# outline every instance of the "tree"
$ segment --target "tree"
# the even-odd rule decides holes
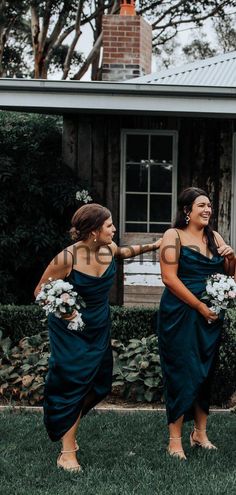
[[[0,77],[4,77],[7,75],[14,75],[11,70],[13,65],[18,73],[19,72],[26,68],[26,64],[22,57],[22,17],[26,14],[28,6],[27,1],[23,0],[20,2],[17,0],[6,1],[8,0],[0,0]],[[15,41],[17,37],[19,41]]]
[[[236,50],[236,32],[235,27],[236,17],[235,15],[233,16],[226,16],[223,20],[217,19],[213,21],[213,25],[216,33],[218,44],[218,46],[222,49],[224,53],[231,50]]]
[[[217,51],[215,48],[211,47],[211,46],[210,42],[206,39],[206,34],[203,32],[201,32],[198,38],[194,38],[190,45],[186,45],[183,47],[183,51],[189,61],[191,62],[197,59],[204,59],[216,55]]]
[[[195,36],[190,44],[183,45],[183,51],[188,61],[193,61],[197,59],[202,59],[210,57],[216,55],[220,53],[225,53],[232,50],[236,50],[236,31],[234,27],[235,26],[236,16],[234,15],[232,16],[225,16],[224,19],[214,19],[212,23],[212,34],[211,38],[214,38],[215,41],[211,41],[207,40],[207,34],[202,30],[199,32],[197,37]]]
[[[6,304],[10,303],[23,304],[31,302],[36,284],[49,261],[64,247],[71,242],[68,233],[72,215],[84,199],[83,190],[87,184],[80,184],[73,171],[63,164],[61,159],[62,129],[62,117],[8,112],[1,111],[0,116],[0,207],[1,211],[0,222],[0,302]]]
[[[12,25],[18,26],[14,35],[17,39],[21,37],[30,46],[35,78],[47,78],[48,74],[56,66],[62,69],[62,79],[70,78],[79,79],[83,76],[90,66],[92,66],[92,79],[98,79],[100,74],[99,67],[100,54],[102,43],[102,16],[107,13],[119,14],[119,0],[36,0],[12,1],[0,0],[2,23],[1,30],[8,33],[0,49],[4,51],[12,34]],[[228,8],[236,5],[236,0],[176,0],[139,0],[138,14],[142,15],[152,24],[153,32],[153,48],[163,45],[175,37],[180,26],[184,24],[193,24],[200,27],[206,19],[218,15],[223,19]],[[86,58],[82,56],[79,50],[79,42],[82,35],[84,26],[90,26],[93,33],[93,45]],[[10,10],[9,5],[15,6]]]
[[[172,0],[168,1],[164,0],[140,0],[140,13],[146,16],[151,22],[153,30],[153,42],[154,46],[160,45],[175,37],[180,26],[186,24],[192,24],[201,27],[206,19],[218,15],[223,18],[227,8],[236,5],[236,1],[218,0],[195,0],[194,2],[191,0]]]

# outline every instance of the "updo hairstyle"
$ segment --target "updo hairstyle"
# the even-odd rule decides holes
[[[87,240],[92,231],[100,229],[106,220],[111,216],[111,212],[105,207],[99,204],[93,203],[89,203],[91,204],[86,204],[80,207],[74,214],[71,221],[72,228],[70,230],[70,235],[72,240],[76,242],[77,241]]]

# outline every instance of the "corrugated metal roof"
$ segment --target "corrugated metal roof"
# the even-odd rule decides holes
[[[232,87],[236,87],[236,51],[232,51],[227,53],[206,59],[197,61],[193,63],[189,63],[181,66],[159,72],[160,73],[154,73],[126,81],[139,84],[160,84],[192,86]]]

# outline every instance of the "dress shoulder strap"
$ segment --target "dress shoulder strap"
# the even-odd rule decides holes
[[[214,232],[213,231],[213,236],[215,243],[218,249],[220,247],[217,237],[216,237]]]
[[[176,232],[177,233],[180,245],[181,245],[181,238],[179,233],[177,229],[174,229]]]
[[[67,254],[65,253],[69,253],[71,255],[71,259],[72,263],[71,270],[72,271],[74,264],[74,257],[73,253],[69,250],[68,249],[64,249],[65,255],[65,261],[67,261]]]
[[[114,258],[113,253],[111,248],[108,244],[107,247],[109,250],[112,256],[113,259],[113,256]]]

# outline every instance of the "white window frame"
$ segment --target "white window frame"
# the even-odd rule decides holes
[[[121,132],[121,163],[120,186],[120,234],[121,238],[124,234],[128,234],[130,233],[125,231],[125,220],[126,216],[125,205],[126,183],[126,135],[146,135],[173,136],[173,147],[172,152],[173,160],[172,183],[172,205],[171,220],[172,222],[176,213],[177,199],[177,167],[178,145],[178,131],[169,130],[135,129],[123,129]],[[148,234],[153,235],[153,231]],[[143,231],[142,234],[146,234]]]

